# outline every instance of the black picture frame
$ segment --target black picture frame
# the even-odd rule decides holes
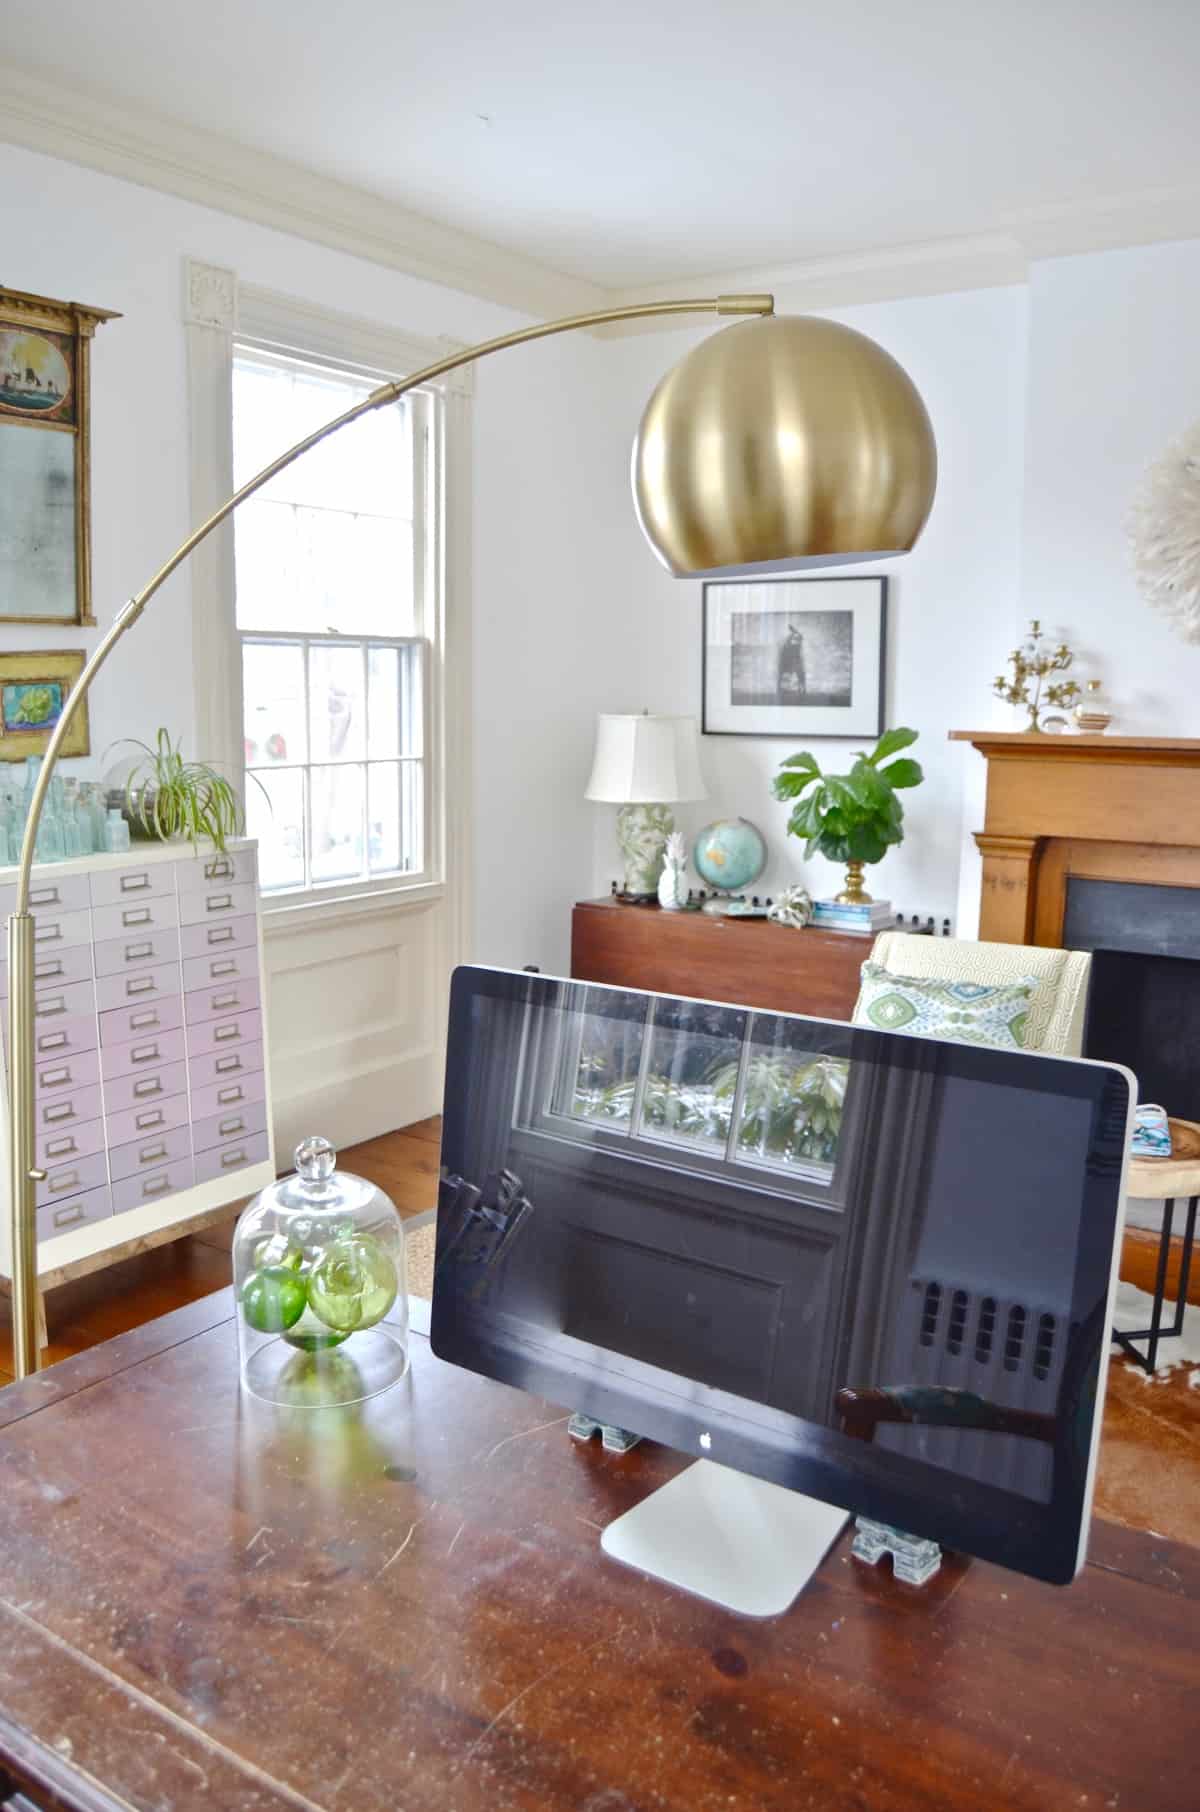
[[[885,726],[888,577],[879,573],[757,580],[711,580],[702,586],[702,634],[701,729],[703,735],[798,739],[875,738]],[[795,619],[813,619],[807,630]]]

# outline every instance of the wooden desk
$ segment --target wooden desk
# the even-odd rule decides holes
[[[850,1560],[844,1539],[792,1613],[770,1623],[740,1619],[642,1579],[600,1556],[600,1527],[684,1463],[660,1448],[618,1457],[570,1443],[560,1409],[439,1364],[416,1338],[413,1382],[358,1410],[274,1414],[239,1397],[230,1298],[224,1292],[0,1393],[0,1764],[40,1804],[103,1812],[118,1805],[191,1812],[759,1812],[990,1812],[996,1808],[1182,1812],[1197,1806],[1194,1750],[1200,1552],[1101,1527],[1083,1580],[1061,1592],[981,1564],[952,1561],[927,1591],[914,1592]]]

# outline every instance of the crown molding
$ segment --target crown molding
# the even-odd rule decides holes
[[[0,74],[0,139],[229,213],[540,318],[604,307],[607,293],[598,286],[555,272],[532,260],[405,210],[365,190],[321,176],[265,152],[9,68]]]

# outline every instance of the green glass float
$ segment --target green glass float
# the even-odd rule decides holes
[[[329,1407],[374,1396],[402,1379],[408,1364],[408,1316],[403,1225],[393,1202],[372,1183],[336,1169],[336,1154],[328,1139],[306,1138],[295,1150],[296,1173],[263,1190],[243,1211],[234,1234],[233,1258],[242,1382],[250,1394],[271,1402]],[[302,1373],[307,1389],[298,1399],[294,1385]]]

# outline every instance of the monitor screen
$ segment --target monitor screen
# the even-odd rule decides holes
[[[1081,1563],[1108,1340],[1131,1092],[1126,1073],[1107,1065],[907,1037],[866,1028],[527,974],[463,967],[452,985],[431,1341],[438,1355],[591,1416],[1050,1581],[1069,1581]]]

